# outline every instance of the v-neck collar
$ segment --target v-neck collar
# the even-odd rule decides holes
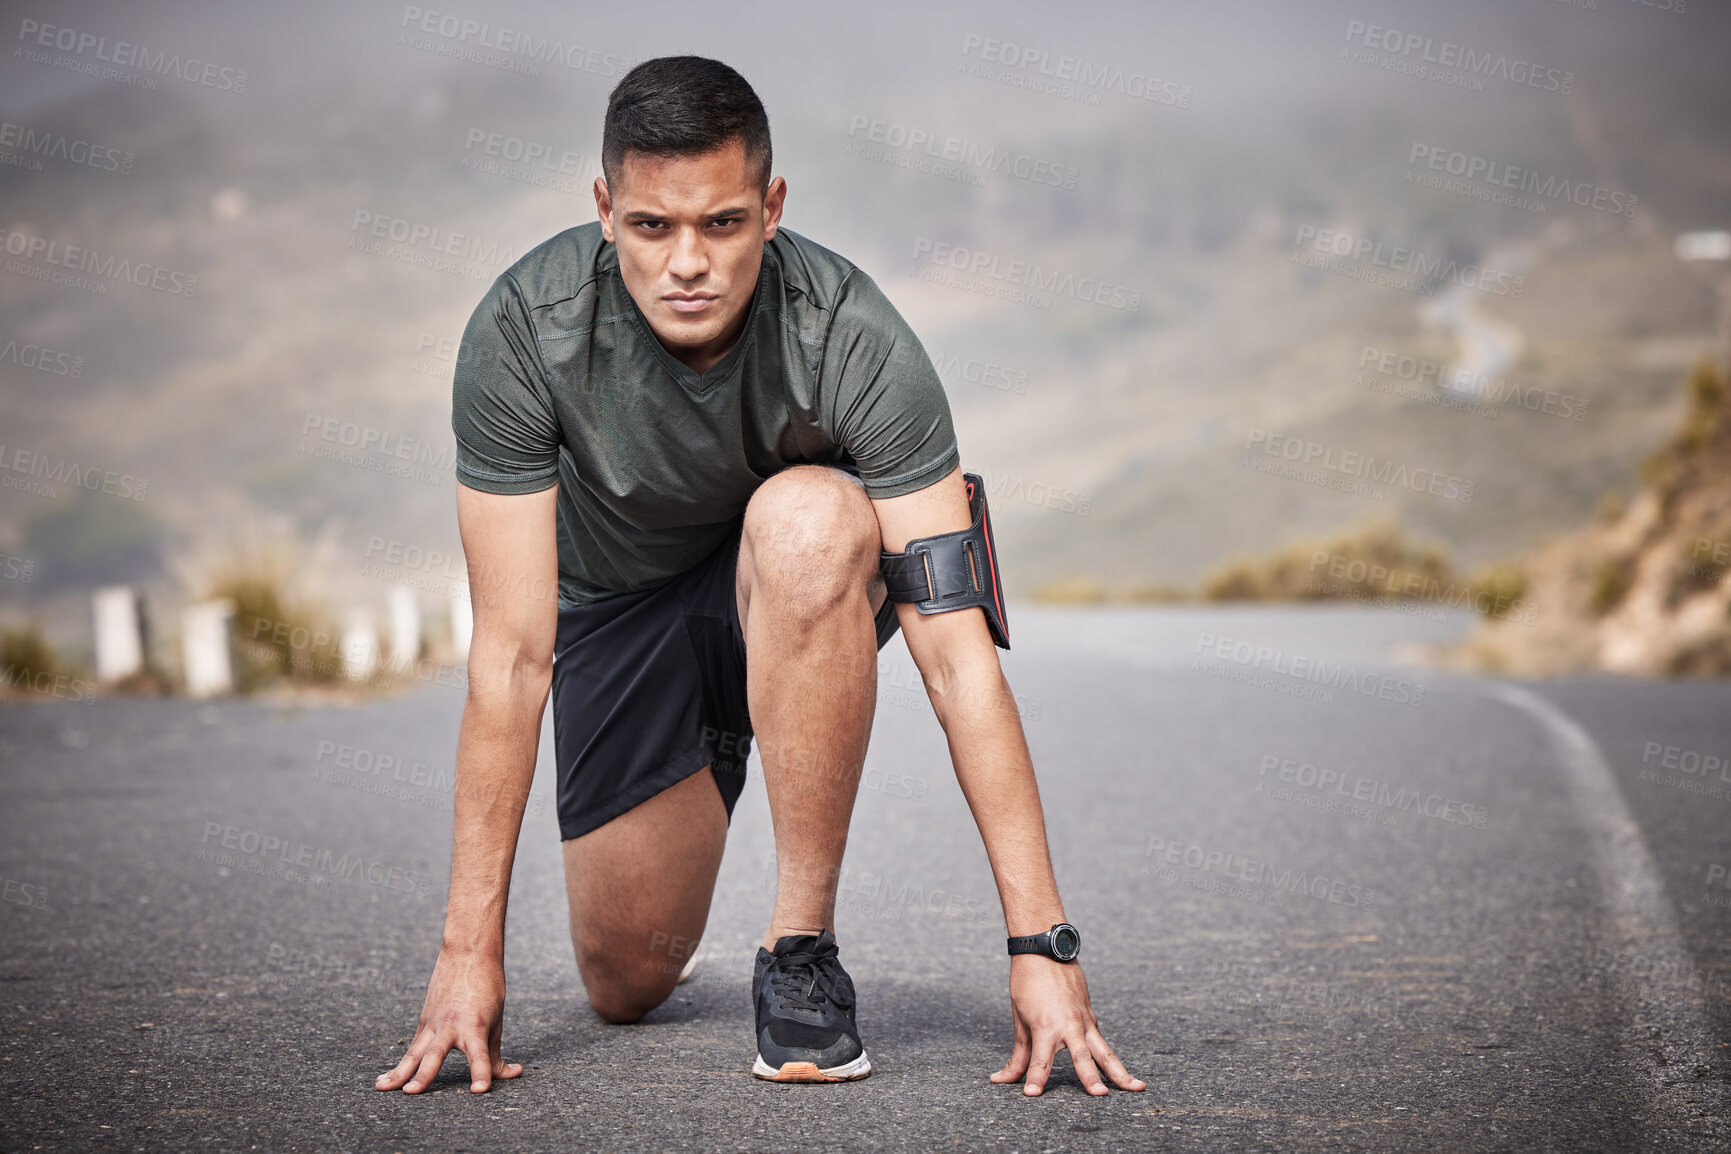
[[[612,272],[619,280],[619,286],[629,304],[631,315],[663,367],[683,388],[700,395],[707,394],[717,385],[730,378],[738,369],[747,346],[753,340],[763,303],[771,256],[767,244],[759,276],[742,330],[732,346],[717,363],[700,375],[666,349],[631,296],[615,263]]]

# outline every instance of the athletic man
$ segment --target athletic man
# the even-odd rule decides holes
[[[685,961],[662,943],[700,939],[752,738],[758,743],[777,847],[778,890],[755,970],[757,1076],[786,1081],[842,1081],[870,1073],[832,929],[839,871],[876,701],[876,651],[900,627],[923,679],[992,864],[1010,935],[1014,1053],[993,1079],[1039,1095],[1062,1048],[1090,1094],[1141,1088],[1101,1037],[1053,877],[1032,764],[994,644],[1004,633],[982,493],[964,481],[945,394],[920,343],[871,278],[837,255],[779,226],[787,186],[772,171],[767,115],[748,83],[728,66],[696,56],[648,60],[623,78],[609,100],[596,198],[599,221],[557,234],[500,275],[468,323],[454,386],[459,522],[475,603],[470,682],[459,734],[452,881],[442,944],[413,1044],[377,1088],[425,1091],[453,1048],[467,1056],[474,1093],[522,1071],[500,1059],[507,890],[544,707],[552,696],[561,833],[575,955],[591,1005],[608,1022],[634,1022],[669,996]]]

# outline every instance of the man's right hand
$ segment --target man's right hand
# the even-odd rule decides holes
[[[399,1065],[376,1080],[375,1087],[382,1092],[401,1088],[406,1093],[420,1093],[432,1084],[451,1050],[461,1050],[469,1064],[472,1093],[486,1093],[495,1078],[512,1079],[521,1075],[523,1066],[503,1062],[500,1051],[506,983],[501,959],[483,954],[459,954],[441,949],[427,992],[416,1035]]]
[[[557,622],[556,486],[531,494],[503,496],[457,486],[457,513],[469,574],[475,625],[468,660],[468,689],[458,733],[450,891],[440,953],[429,984],[416,1035],[401,1063],[377,1080],[376,1089],[420,1093],[432,1084],[451,1050],[461,1050],[469,1062],[472,1092],[486,1092],[495,1078],[516,1078],[523,1069],[500,1060],[500,1045],[506,985],[503,967],[506,903],[525,802],[533,777],[543,714],[549,693]]]

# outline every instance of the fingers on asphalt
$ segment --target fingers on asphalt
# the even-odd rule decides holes
[[[453,1043],[452,1039],[441,1036],[432,1041],[423,1052],[419,1066],[410,1082],[403,1087],[406,1093],[419,1093],[431,1084],[438,1074]]]
[[[1024,1093],[1029,1096],[1041,1096],[1048,1082],[1058,1049],[1068,1050],[1077,1079],[1091,1096],[1102,1096],[1109,1093],[1106,1077],[1122,1090],[1139,1091],[1146,1089],[1146,1083],[1132,1076],[1096,1029],[1069,1038],[1056,1034],[1042,1038],[1025,1054],[1019,1047],[1010,1064],[991,1078],[995,1081],[1012,1081],[1025,1071]]]
[[[374,1086],[380,1090],[394,1090],[403,1085],[419,1063],[423,1047],[422,1035],[418,1035],[404,1056],[393,1069],[379,1076]]]
[[[1091,1030],[1086,1039],[1091,1054],[1116,1086],[1125,1090],[1140,1091],[1146,1089],[1146,1083],[1132,1076],[1119,1058],[1097,1030]]]
[[[1097,1096],[1108,1094],[1108,1090],[1102,1079],[1088,1045],[1080,1037],[1068,1040],[1065,1044],[1070,1053],[1072,1065],[1078,1079],[1089,1094]]]
[[[472,1036],[466,1040],[458,1042],[455,1048],[462,1051],[468,1062],[471,1073],[471,1093],[483,1093],[489,1090],[494,1080],[512,1079],[521,1075],[523,1067],[519,1064],[509,1064],[503,1061],[490,1040],[484,1040]]]
[[[990,1076],[990,1080],[997,1083],[1007,1083],[1019,1080],[1025,1073],[1028,1065],[1031,1047],[1027,1038],[1018,1033],[1010,1059],[1001,1070]]]
[[[483,1072],[476,1075],[472,1081],[471,1088],[472,1093],[483,1093],[490,1089],[491,1081],[513,1079],[519,1077],[524,1069],[518,1064],[508,1064],[495,1059],[490,1066],[486,1065],[471,1068]]]
[[[1048,1078],[1059,1039],[1055,1036],[1043,1038],[1036,1042],[1033,1048],[1033,1056],[1029,1065],[1024,1091],[1028,1096],[1037,1096],[1041,1094]]]

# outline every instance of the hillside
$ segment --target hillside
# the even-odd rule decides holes
[[[1457,666],[1524,676],[1546,676],[1596,671],[1643,675],[1723,675],[1731,673],[1731,433],[1726,377],[1719,367],[1703,363],[1689,377],[1687,416],[1667,447],[1649,459],[1644,486],[1626,508],[1610,511],[1601,521],[1552,542],[1516,563],[1524,598],[1538,610],[1534,621],[1487,620],[1446,660]]]
[[[761,79],[789,192],[787,225],[865,267],[906,317],[940,367],[968,468],[987,475],[1012,598],[1070,576],[1115,586],[1194,584],[1224,560],[1385,515],[1465,568],[1528,550],[1591,515],[1605,490],[1626,489],[1681,416],[1674,383],[1713,343],[1713,287],[1671,253],[1675,231],[1720,226],[1731,189],[1724,73],[1704,45],[1726,21],[1704,11],[1686,28],[1606,5],[1590,21],[1488,9],[1459,19],[1484,41],[1555,49],[1592,78],[1567,102],[1528,92],[1460,94],[1337,60],[1340,18],[1269,4],[1251,33],[1226,9],[1126,13],[1090,23],[1010,4],[999,18],[1040,30],[1056,49],[1124,62],[1139,54],[1198,87],[1193,106],[1078,105],[957,75],[957,51],[974,18],[914,5],[913,44],[892,43],[893,22],[847,32],[875,51],[804,58],[722,38],[701,44]],[[246,99],[98,84],[17,99],[43,77],[17,69],[6,119],[137,154],[126,175],[61,164],[0,169],[10,230],[199,278],[196,298],[117,283],[100,294],[22,274],[0,277],[4,335],[83,359],[76,379],[2,363],[7,453],[146,478],[146,500],[0,487],[0,552],[34,574],[0,587],[0,624],[39,617],[56,645],[76,653],[88,639],[90,587],[115,580],[145,586],[168,636],[189,563],[253,535],[288,541],[329,608],[382,603],[386,584],[447,577],[377,563],[383,549],[456,556],[449,406],[452,342],[503,259],[594,213],[587,189],[609,77],[583,72],[530,78],[400,47],[396,14],[319,0],[271,22],[237,15],[222,53],[258,66]],[[1633,216],[1562,202],[1532,213],[1412,182],[1415,140],[1640,197]],[[1333,230],[1525,278],[1522,298],[1456,292],[1444,281],[1397,289],[1295,262],[1302,230]],[[1015,178],[956,181],[849,153],[859,118],[879,118],[1074,170],[1074,188]],[[1247,444],[1267,434],[1471,481],[1471,502],[1392,485],[1380,496],[1341,492],[1245,467]],[[933,278],[922,240],[1135,291],[1134,311],[1062,296],[1039,308]],[[426,267],[427,245],[366,246],[361,216],[467,236],[498,257],[455,271]],[[552,184],[520,166],[485,167],[474,140],[492,131],[573,154],[577,177]],[[1438,383],[1379,371],[1382,353],[1440,366],[1484,365],[1500,398],[1463,409]],[[585,38],[642,57],[667,39],[623,14],[583,14]],[[565,9],[528,3],[524,17],[550,30],[574,26]],[[369,449],[333,457],[327,433],[371,438]],[[202,18],[180,29],[190,46],[218,33]],[[1439,10],[1389,3],[1439,31]],[[1571,397],[1567,413],[1521,401]]]

